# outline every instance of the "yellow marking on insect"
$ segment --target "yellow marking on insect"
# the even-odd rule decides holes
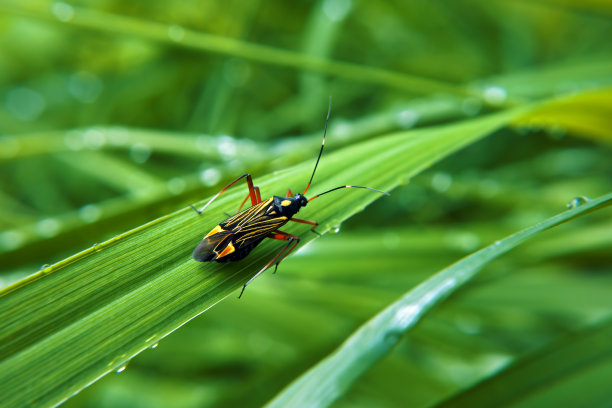
[[[289,200],[284,200],[281,202],[281,206],[283,206],[283,207],[291,205],[291,201]]]
[[[224,231],[223,230],[220,225],[217,225],[214,229],[209,232],[204,238],[206,238],[210,236],[214,235],[222,231]]]
[[[247,241],[247,240],[267,235],[267,234],[286,223],[289,219],[286,217],[279,217],[273,220],[268,220],[261,222],[257,222],[247,226],[242,229],[243,235],[236,239],[236,244],[241,244]]]
[[[220,253],[218,254],[218,258],[221,258],[225,256],[234,252],[235,250],[235,248],[231,242],[229,242],[225,249]]]

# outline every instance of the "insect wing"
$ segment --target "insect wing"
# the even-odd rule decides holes
[[[231,240],[232,231],[221,230],[220,231],[205,237],[193,251],[193,257],[196,261],[203,262],[211,261],[217,258],[219,254],[218,250],[220,246],[227,245]]]
[[[268,199],[249,208],[229,218],[214,228],[198,245],[193,252],[193,258],[200,262],[216,261],[220,262],[240,260],[245,257],[265,238],[271,233],[287,223],[288,217],[279,216],[272,211],[272,199]]]
[[[263,201],[232,216],[220,224],[225,230],[236,230],[241,227],[248,225],[263,217],[265,217],[272,203],[272,198],[267,200]]]
[[[235,233],[234,242],[237,247],[250,244],[251,242],[260,241],[271,233],[287,223],[287,217],[276,217],[274,218],[262,218],[242,227],[239,232]]]

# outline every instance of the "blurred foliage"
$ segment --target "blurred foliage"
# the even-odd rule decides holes
[[[612,191],[611,133],[612,7],[609,1],[392,1],[323,0],[318,2],[240,1],[125,2],[97,0],[64,2],[0,0],[0,286],[4,287],[88,247],[216,193],[223,184],[248,170],[256,177],[304,161],[314,162],[329,94],[334,98],[326,153],[400,130],[429,127],[564,96],[483,140],[456,153],[344,223],[339,235],[325,235],[285,261],[276,276],[268,274],[254,282],[244,300],[227,299],[133,360],[124,372],[107,376],[64,403],[66,407],[260,406],[329,352],[372,315],[435,272],[483,246],[556,213],[576,196],[596,197]],[[336,406],[430,406],[436,404],[486,406],[499,388],[514,390],[512,402],[525,407],[590,401],[594,407],[612,399],[601,378],[609,378],[612,365],[607,348],[597,348],[609,330],[612,313],[612,227],[608,209],[552,230],[491,264],[469,286],[432,312],[385,358],[354,385]]]

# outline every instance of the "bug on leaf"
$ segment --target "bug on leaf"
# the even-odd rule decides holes
[[[215,261],[219,262],[238,261],[244,258],[260,243],[267,238],[283,241],[287,242],[276,255],[243,286],[239,299],[248,285],[274,263],[275,273],[280,262],[294,250],[301,240],[298,236],[281,231],[279,229],[290,221],[312,225],[311,231],[320,235],[315,229],[319,224],[314,221],[294,218],[300,209],[316,198],[333,191],[345,188],[358,188],[371,190],[386,195],[390,195],[383,191],[368,187],[347,185],[337,187],[311,197],[307,199],[305,195],[311,184],[324,148],[326,133],[331,111],[331,99],[326,119],[322,144],[310,179],[303,193],[293,194],[289,188],[285,197],[275,196],[262,201],[259,187],[253,185],[252,176],[247,173],[242,175],[227,185],[213,197],[199,210],[191,206],[198,214],[202,214],[213,201],[229,188],[242,179],[246,179],[249,192],[238,209],[237,213],[214,227],[201,241],[193,251],[193,257],[196,261],[203,262]],[[249,198],[252,206],[244,210],[240,211]]]

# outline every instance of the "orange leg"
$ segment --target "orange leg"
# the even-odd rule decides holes
[[[240,294],[238,298],[242,298],[241,297],[247,285],[250,283],[260,275],[273,264],[276,263],[274,272],[275,274],[279,263],[294,250],[297,245],[299,244],[300,240],[297,236],[280,231],[277,230],[272,233],[268,235],[268,238],[280,240],[288,242],[277,254],[273,259],[269,262],[258,272],[248,281],[244,284]]]
[[[291,190],[292,189],[288,189],[287,192],[286,197],[290,197],[294,195]]]
[[[261,199],[260,190],[258,186],[254,186],[254,188],[257,200],[257,204],[261,202]],[[237,212],[238,213],[244,205],[251,195],[251,192],[249,192],[238,209]]]
[[[218,197],[230,187],[236,183],[241,179],[246,177],[246,181],[249,189],[249,194],[247,198],[250,197],[252,205],[258,204],[261,200],[259,197],[259,191],[254,187],[251,175],[247,173],[245,173],[230,183],[214,196],[199,210],[192,205],[189,206],[195,210],[199,215]]]
[[[320,236],[322,235],[316,231],[315,228],[319,225],[317,222],[313,221],[306,220],[294,218],[292,218],[288,221],[290,221],[307,224],[314,226],[311,229],[312,232]]]

